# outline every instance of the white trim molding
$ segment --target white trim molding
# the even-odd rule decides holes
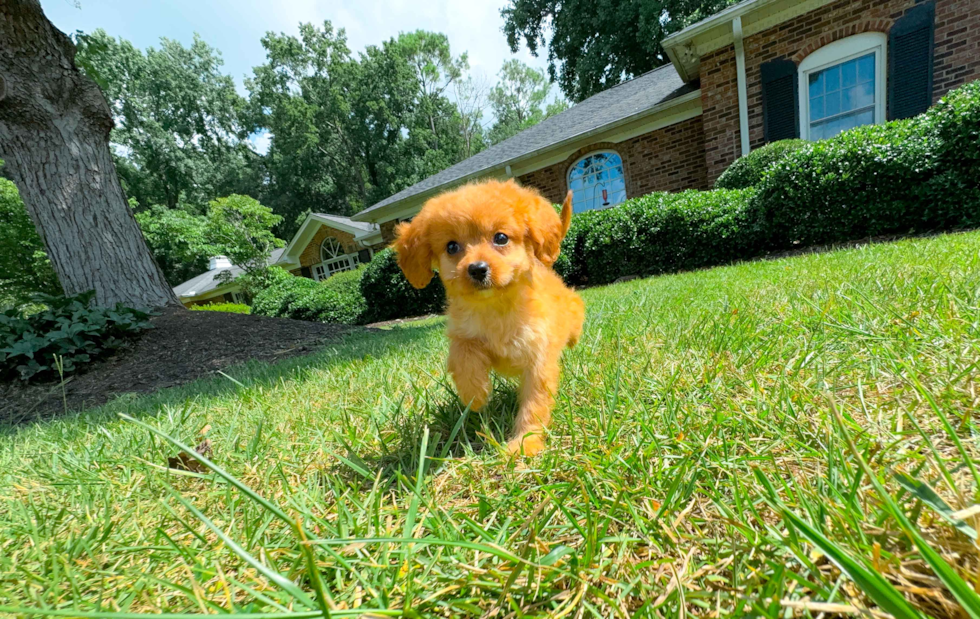
[[[800,118],[800,136],[804,139],[810,139],[811,122],[810,115],[809,76],[871,53],[875,54],[875,77],[874,124],[880,124],[886,121],[887,65],[887,35],[879,32],[865,32],[832,42],[814,51],[801,61],[798,67]]]
[[[835,0],[746,0],[711,16],[663,39],[662,46],[683,81],[690,81],[699,77],[700,61],[702,56],[734,43],[735,37],[731,23],[737,18],[741,20],[742,36],[746,38],[764,31],[784,22],[831,3]]]
[[[735,55],[736,60],[737,88],[739,112],[740,142],[742,157],[750,153],[747,94],[747,84],[742,24],[741,16],[736,16],[732,21]]]

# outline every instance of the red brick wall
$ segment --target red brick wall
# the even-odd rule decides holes
[[[760,64],[778,58],[789,58],[798,63],[809,53],[832,41],[866,31],[887,32],[893,23],[915,4],[915,0],[840,0],[744,39],[750,142],[753,149],[764,144]],[[737,88],[734,47],[729,46],[701,57],[700,73],[707,179],[712,184],[740,153]],[[976,0],[937,0],[936,17],[934,80],[934,101],[958,85],[980,77],[980,3]]]
[[[606,142],[595,143],[579,150],[564,161],[518,177],[520,184],[537,188],[548,199],[556,203],[562,202],[567,192],[567,173],[570,166],[587,153],[597,150],[610,149],[619,153],[623,160],[627,197],[631,198],[655,191],[680,191],[688,189],[703,189],[707,187],[704,151],[704,139],[700,116],[615,144]]]

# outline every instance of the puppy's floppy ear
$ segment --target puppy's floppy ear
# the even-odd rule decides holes
[[[427,228],[424,219],[418,217],[411,223],[405,222],[401,223],[395,228],[396,237],[394,248],[398,256],[398,263],[406,277],[413,287],[419,289],[426,288],[433,276],[432,263],[433,257],[427,237]]]
[[[560,255],[560,244],[568,230],[570,224],[572,207],[571,202],[572,192],[568,192],[562,207],[561,216],[556,213],[553,207],[547,200],[540,198],[528,209],[528,237],[532,244],[536,257],[547,266],[551,267]]]

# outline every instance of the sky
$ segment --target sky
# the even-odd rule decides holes
[[[393,37],[400,32],[421,29],[445,33],[455,56],[467,50],[473,75],[484,76],[492,83],[504,60],[514,57],[507,45],[499,12],[507,0],[137,0],[42,0],[42,6],[49,19],[60,29],[69,34],[78,30],[89,32],[101,27],[113,36],[127,39],[141,49],[158,45],[160,37],[167,37],[189,45],[195,32],[223,54],[225,72],[233,76],[244,95],[242,79],[266,59],[259,39],[268,31],[298,35],[298,24],[305,21],[320,25],[326,19],[347,31],[349,47],[355,52]],[[531,66],[546,68],[544,57],[534,58],[523,47],[515,56]]]

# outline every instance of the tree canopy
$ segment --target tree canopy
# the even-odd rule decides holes
[[[254,129],[246,99],[238,94],[233,79],[220,71],[223,63],[220,53],[195,36],[190,48],[163,37],[159,47],[141,51],[125,40],[113,38],[101,29],[91,34],[76,35],[78,64],[98,83],[109,102],[116,125],[111,134],[116,165],[125,190],[143,209],[158,204],[173,208],[186,204],[201,210],[214,197],[236,192],[251,193],[258,189],[259,156],[250,149],[246,138]]]
[[[281,234],[288,236],[311,211],[350,215],[478,151],[483,142],[472,121],[478,111],[464,108],[449,98],[454,85],[462,85],[468,65],[465,55],[453,56],[445,35],[421,31],[402,34],[378,46],[370,46],[356,58],[347,45],[345,32],[326,21],[321,27],[302,23],[299,36],[269,33],[261,40],[268,57],[247,83],[257,124],[268,129],[272,137],[266,160],[269,181],[263,190],[262,199],[284,218]]]
[[[491,90],[488,97],[490,106],[496,120],[488,135],[489,141],[494,144],[504,140],[552,115],[563,111],[568,105],[563,99],[547,104],[547,100],[551,90],[551,85],[543,71],[535,69],[513,58],[504,63],[498,76],[498,82]]]
[[[505,21],[503,28],[512,51],[516,52],[523,43],[533,55],[538,55],[543,48],[547,49],[549,79],[557,82],[565,96],[573,102],[578,102],[627,79],[644,73],[668,62],[660,43],[666,36],[735,2],[730,0],[511,0],[500,12]]]

